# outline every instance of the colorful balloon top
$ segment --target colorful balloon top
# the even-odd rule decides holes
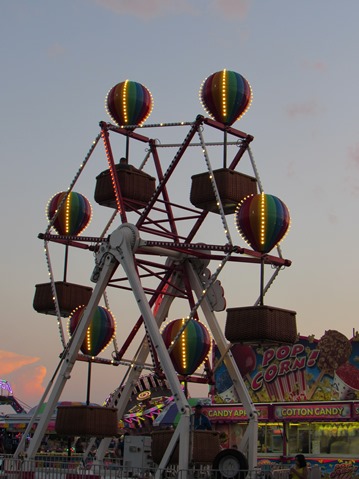
[[[147,119],[150,115],[153,109],[153,98],[149,90],[141,84],[127,79],[126,81],[119,83],[112,88],[107,95],[106,100],[106,110],[112,120],[119,126],[130,126],[137,125],[141,126]]]
[[[284,237],[290,225],[290,217],[288,209],[284,203],[278,198],[272,195],[261,193],[259,194],[250,196],[244,199],[239,205],[235,214],[235,220],[238,231],[244,240],[256,251],[263,253],[267,253],[277,245]]]
[[[91,219],[92,213],[92,209],[90,204],[86,197],[79,193],[73,192],[60,192],[53,196],[50,200],[47,207],[47,217],[50,222],[61,206],[61,208],[53,224],[54,229],[61,235],[72,236],[79,235],[88,225]]]
[[[203,106],[207,113],[214,119],[228,126],[232,125],[235,121],[240,119],[246,112],[249,108],[252,101],[252,91],[250,85],[246,79],[238,73],[224,69],[209,76],[202,84],[200,91],[200,99]]]
[[[80,348],[84,355],[97,356],[107,346],[112,339],[115,333],[115,321],[113,316],[110,311],[98,305],[92,317],[83,342]],[[72,336],[84,313],[85,306],[80,306],[70,315],[68,328],[70,336]]]
[[[183,375],[189,375],[194,373],[208,356],[210,349],[211,342],[209,333],[206,327],[198,321],[191,319],[172,349],[170,355],[172,362],[177,373]],[[187,319],[176,319],[166,325],[162,333],[163,339],[167,348],[169,348],[184,325]]]

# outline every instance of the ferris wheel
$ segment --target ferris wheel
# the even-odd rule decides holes
[[[115,385],[107,409],[116,409],[117,418],[123,416],[135,385],[147,369],[171,390],[183,419],[183,432],[189,429],[188,404],[181,383],[195,382],[212,385],[214,381],[214,369],[209,353],[213,341],[219,351],[220,359],[226,366],[250,418],[247,444],[249,467],[256,466],[256,412],[231,351],[233,343],[267,341],[294,342],[296,338],[295,318],[292,312],[264,305],[264,295],[282,268],[292,263],[283,257],[278,245],[289,227],[289,211],[281,199],[264,193],[251,148],[253,137],[231,126],[249,109],[252,98],[251,87],[243,76],[235,72],[224,70],[208,76],[200,88],[200,99],[210,117],[199,115],[191,122],[145,124],[154,106],[151,94],[143,84],[127,80],[114,86],[107,95],[106,104],[112,122],[99,122],[100,130],[69,187],[51,199],[47,211],[49,226],[39,236],[44,242],[50,282],[36,285],[34,307],[37,312],[56,316],[61,343],[64,348],[57,380],[49,389],[48,409],[52,411],[77,360],[125,366],[127,370],[122,385]],[[244,307],[228,303],[222,279],[224,270],[238,271],[239,263],[260,264],[260,292],[253,305]],[[102,209],[106,220],[98,236],[81,235],[91,216],[90,200],[76,190],[77,182],[91,160],[99,151],[104,158],[104,168],[96,178],[94,200]],[[138,305],[138,315],[131,323],[130,334],[120,342],[117,338],[109,295],[133,295]],[[68,253],[70,249],[88,250],[95,258],[91,281],[96,287],[67,282]],[[51,244],[64,245],[65,254],[63,278],[58,282],[53,270],[50,249]],[[29,455],[36,452],[47,417],[45,412],[30,446]],[[227,310],[227,320],[224,333],[216,315]],[[274,271],[265,285],[264,270],[268,264]],[[246,159],[253,173],[238,171]],[[135,354],[129,361],[127,354],[134,342],[138,347]],[[108,356],[101,352],[109,342],[113,345]],[[105,438],[97,454],[104,453],[108,445]],[[237,230],[247,243],[239,246]],[[197,169],[201,165],[202,170],[193,174],[194,157]],[[142,152],[142,159],[132,151]],[[269,254],[275,247],[278,254]]]

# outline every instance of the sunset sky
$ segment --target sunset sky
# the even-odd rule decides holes
[[[357,0],[348,0],[340,5],[334,0],[301,1],[215,0],[18,0],[2,3],[0,23],[1,75],[1,207],[2,229],[1,241],[2,267],[0,297],[3,312],[0,346],[0,378],[10,381],[16,397],[31,407],[37,404],[58,363],[62,347],[55,317],[38,314],[32,307],[35,285],[49,281],[43,245],[37,237],[47,226],[45,211],[48,200],[56,193],[67,189],[99,132],[99,121],[109,121],[104,105],[107,92],[116,84],[127,79],[143,83],[151,92],[155,101],[150,123],[193,121],[198,114],[206,115],[197,97],[202,81],[211,74],[225,68],[243,74],[253,89],[253,103],[246,115],[232,126],[254,136],[251,148],[265,191],[282,199],[291,211],[292,226],[282,245],[283,255],[293,263],[281,273],[266,297],[266,303],[297,311],[298,330],[303,336],[314,334],[319,339],[326,329],[336,329],[350,337],[358,327],[358,261],[354,250],[359,231],[358,220],[359,185],[358,86],[359,69],[355,51],[359,38],[358,24],[359,5]],[[223,279],[228,307],[252,305],[258,297],[258,272],[239,265],[236,273],[228,278],[228,290]],[[93,401],[101,403],[122,380],[124,370],[105,366],[94,367],[91,392]],[[70,251],[69,276],[72,282],[89,284],[94,263],[92,254]],[[65,389],[63,399],[77,401],[86,399],[86,364],[78,364]],[[121,338],[138,312],[119,296],[111,305]],[[97,155],[79,187],[92,203],[95,178],[107,165]],[[179,172],[176,196],[188,198],[188,182],[191,175],[202,171],[194,163],[188,170]],[[85,234],[99,236],[110,212],[94,206],[94,219]],[[61,280],[62,248],[54,246],[51,251],[57,278]],[[218,230],[210,228],[204,234],[210,243],[216,243]],[[183,131],[173,133],[176,142],[181,143],[187,133]],[[163,141],[168,133],[156,130],[153,135]],[[132,162],[137,167],[144,155],[138,159],[134,155]],[[235,241],[246,247],[239,235]]]

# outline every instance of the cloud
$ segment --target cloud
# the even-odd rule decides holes
[[[65,48],[61,45],[57,43],[56,43],[52,45],[47,49],[47,53],[50,58],[56,58],[63,55],[65,52]]]
[[[349,157],[351,165],[354,165],[355,167],[359,167],[359,144],[358,144],[349,148]]]
[[[97,5],[107,9],[117,14],[130,14],[145,19],[150,19],[161,16],[185,14],[198,15],[203,14],[203,9],[210,9],[214,14],[218,15],[218,13],[227,19],[232,20],[238,20],[238,18],[244,18],[247,14],[252,0],[207,0],[199,6],[197,1],[189,0],[100,0],[94,0]]]
[[[20,354],[8,351],[0,350],[0,376],[4,376],[10,374],[19,369],[23,367],[34,363],[39,361],[39,357],[24,356]]]
[[[328,219],[329,223],[333,224],[334,225],[338,224],[338,216],[333,212],[329,212],[328,215]]]
[[[47,371],[45,366],[42,365],[32,366],[40,360],[40,357],[26,356],[16,353],[4,350],[0,350],[0,378],[6,380],[10,383],[14,396],[21,402],[34,405],[38,403],[45,389],[43,384]]]
[[[304,60],[302,64],[305,69],[308,70],[316,71],[322,73],[326,71],[327,71],[327,64],[321,61],[314,61]]]
[[[26,368],[18,373],[12,380],[12,386],[15,394],[17,398],[19,398],[28,404],[35,405],[38,403],[45,389],[43,384],[46,376],[47,371],[46,367],[41,365],[34,368]]]
[[[250,6],[251,0],[214,0],[213,5],[214,9],[220,13],[220,14],[228,19],[233,20],[238,20],[238,18],[243,18],[247,16]]]
[[[292,118],[303,116],[307,117],[311,117],[316,116],[323,112],[324,108],[315,100],[310,100],[305,102],[289,105],[286,109],[288,116]]]
[[[109,10],[117,14],[131,14],[144,19],[148,19],[169,14],[173,14],[190,13],[194,14],[198,13],[197,9],[192,6],[188,0],[144,0],[95,0],[96,4]]]
[[[296,166],[294,161],[290,161],[287,163],[286,170],[286,176],[289,178],[295,178],[296,174],[296,170],[295,166]]]

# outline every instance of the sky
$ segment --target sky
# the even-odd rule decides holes
[[[251,110],[232,126],[254,136],[251,148],[265,192],[279,197],[288,206],[291,216],[291,228],[281,246],[284,257],[292,260],[292,265],[281,272],[264,299],[267,304],[296,311],[298,331],[304,336],[313,334],[319,339],[327,329],[336,329],[350,338],[358,327],[357,259],[354,248],[358,237],[359,149],[357,113],[359,106],[357,82],[359,68],[355,53],[359,38],[357,23],[359,8],[358,0],[348,0],[339,6],[335,0],[300,1],[274,0],[70,0],[19,0],[12,2],[1,1],[0,34],[1,70],[0,109],[1,195],[1,277],[2,333],[0,337],[0,378],[10,381],[17,398],[30,407],[38,403],[57,366],[62,349],[56,317],[37,313],[32,307],[35,285],[49,281],[43,244],[38,237],[47,227],[45,211],[48,200],[56,193],[67,189],[99,132],[99,121],[110,121],[105,109],[105,96],[113,86],[127,79],[142,83],[152,92],[155,107],[147,123],[193,121],[198,114],[206,115],[197,97],[201,84],[209,75],[225,68],[240,73],[250,82],[253,92]],[[220,276],[228,307],[252,305],[258,299],[258,267],[238,264],[236,269]],[[102,154],[96,153],[85,178],[78,184],[79,191],[87,196],[93,206],[93,220],[85,234],[98,236],[110,213],[93,204],[95,177],[107,167]],[[123,379],[124,369],[100,365],[92,369],[91,400],[101,404]],[[70,250],[68,275],[71,282],[88,284],[94,264],[92,255]],[[138,313],[131,301],[118,295],[110,305],[117,322],[117,334],[121,340]],[[65,400],[83,401],[86,397],[86,364],[77,364],[61,398]],[[201,172],[202,166],[194,162],[179,170],[173,196],[188,203],[190,175]],[[161,140],[183,142],[187,130],[149,130],[145,133]],[[51,245],[51,256],[57,281],[62,279],[63,248]],[[212,244],[219,240],[221,226],[214,223],[200,233]],[[131,163],[137,167],[145,154],[133,145]],[[243,168],[249,173],[250,162],[243,158]],[[238,234],[234,243],[246,246]]]

